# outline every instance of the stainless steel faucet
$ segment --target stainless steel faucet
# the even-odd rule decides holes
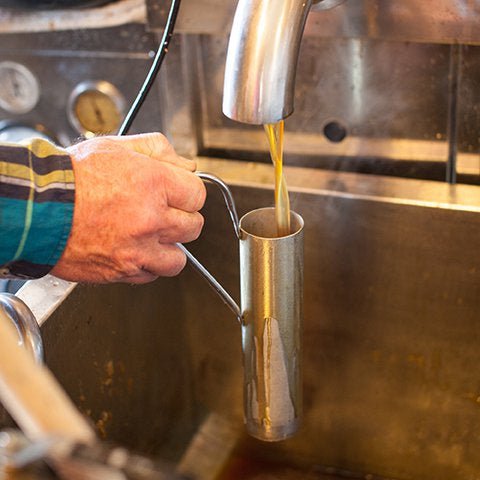
[[[264,124],[275,123],[289,116],[294,110],[294,89],[297,63],[300,45],[307,16],[313,4],[317,3],[319,8],[332,8],[345,0],[239,0],[231,32],[227,56],[224,86],[223,111],[227,117],[244,123],[255,124]]]

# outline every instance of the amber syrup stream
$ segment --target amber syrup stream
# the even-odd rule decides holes
[[[264,125],[270,148],[270,154],[275,170],[275,206],[277,229],[277,236],[282,237],[291,234],[290,225],[290,207],[289,196],[286,182],[283,173],[283,153],[284,131],[284,120],[277,123]]]

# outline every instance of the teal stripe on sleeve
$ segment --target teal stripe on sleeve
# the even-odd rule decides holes
[[[31,224],[25,239],[21,256],[21,260],[47,265],[55,265],[63,252],[69,235],[73,218],[74,204],[70,203],[44,202],[46,203],[33,203]],[[21,240],[20,236],[24,230],[25,214],[28,202],[23,200],[0,198],[0,226],[2,233],[2,251],[0,251],[0,265],[12,260]]]
[[[26,210],[28,203],[27,201],[17,200],[0,197],[0,228],[1,236],[0,265],[4,264],[13,259],[19,246],[24,229]]]

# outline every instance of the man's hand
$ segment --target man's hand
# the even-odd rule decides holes
[[[194,162],[179,157],[163,135],[155,133],[125,137],[99,137],[78,144],[67,149],[72,158],[76,187],[73,226],[64,253],[51,273],[65,280],[100,283],[115,282],[146,283],[160,276],[174,276],[182,270],[186,262],[185,256],[173,243],[194,241],[200,234],[203,224],[203,218],[198,211],[204,204],[206,193],[203,183],[193,172],[196,167]]]

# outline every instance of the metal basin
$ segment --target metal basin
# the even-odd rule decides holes
[[[242,375],[240,329],[231,312],[197,274],[188,268],[177,278],[163,279],[149,285],[78,286],[42,326],[47,362],[81,411],[90,418],[100,436],[189,469],[204,468],[197,478],[244,479],[314,479],[332,475],[424,480],[457,480],[474,477],[479,470],[478,407],[477,376],[471,366],[478,365],[480,274],[478,247],[480,243],[480,190],[476,187],[306,170],[289,168],[287,175],[292,193],[292,207],[305,218],[305,293],[304,374],[305,419],[299,435],[285,442],[265,443],[249,438],[244,432],[242,414]],[[238,299],[238,255],[235,238],[219,193],[211,190],[205,211],[206,225],[202,238],[189,248]],[[207,160],[200,161],[200,168],[216,173],[232,185],[240,213],[272,203],[269,166]]]

